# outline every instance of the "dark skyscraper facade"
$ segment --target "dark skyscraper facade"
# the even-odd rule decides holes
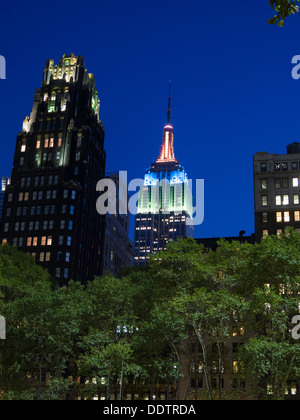
[[[99,119],[100,102],[93,75],[86,71],[83,56],[63,56],[56,66],[53,60],[48,60],[44,69],[42,87],[36,90],[31,116],[25,118],[22,131],[17,137],[11,184],[6,189],[1,227],[1,243],[9,243],[24,252],[32,254],[38,264],[42,265],[61,284],[65,284],[71,279],[84,283],[102,272],[103,218],[96,212],[96,183],[105,176],[104,126]]]
[[[105,233],[103,251],[103,274],[110,272],[115,275],[117,275],[120,269],[123,268],[131,267],[133,263],[134,252],[132,243],[129,239],[129,224],[130,218],[128,213],[120,214],[120,211],[116,210],[114,214],[109,213],[105,215]],[[116,195],[116,209],[120,209],[120,196],[119,198],[120,184],[125,190],[127,187],[119,173],[118,173],[108,175],[108,178],[115,183],[117,192]],[[128,207],[128,200],[124,204]]]
[[[163,131],[163,141],[160,154],[158,158],[146,172],[144,180],[144,186],[139,189],[138,213],[135,219],[135,264],[145,264],[149,256],[165,249],[170,240],[174,241],[181,237],[189,237],[193,236],[194,230],[192,219],[193,209],[193,204],[192,195],[188,183],[188,178],[184,169],[175,158],[174,147],[174,140],[173,125],[170,123],[171,117],[170,97],[169,102],[167,121]]]

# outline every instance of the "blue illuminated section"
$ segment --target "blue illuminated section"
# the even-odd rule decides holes
[[[147,186],[154,186],[158,184],[163,180],[168,180],[171,185],[174,184],[182,184],[188,181],[188,177],[187,174],[182,166],[179,166],[178,169],[174,170],[158,171],[153,171],[150,169],[147,170],[144,180],[144,185]]]

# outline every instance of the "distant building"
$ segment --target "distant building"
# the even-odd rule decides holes
[[[293,226],[295,230],[300,232],[300,143],[295,143],[287,146],[287,154],[280,155],[263,152],[257,153],[254,157],[254,181],[255,203],[255,227],[256,239],[259,240],[265,235],[274,235],[282,233],[287,226]]]
[[[239,236],[234,237],[230,237],[202,238],[196,238],[195,240],[198,244],[202,244],[204,247],[205,251],[209,252],[210,250],[215,251],[218,247],[218,242],[222,239],[226,240],[226,241],[231,243],[235,241],[241,243],[248,243],[252,244],[255,243],[255,235],[253,234],[250,236],[244,236],[245,231],[241,231],[239,235]]]
[[[131,267],[133,263],[134,252],[132,243],[129,239],[129,216],[127,211],[122,214],[121,215],[119,209],[120,199],[119,195],[121,180],[119,174],[112,174],[108,177],[115,182],[117,194],[116,197],[116,214],[107,214],[105,217],[105,230],[103,250],[103,273],[110,272],[113,274],[117,274],[121,268],[127,267]],[[125,189],[128,186],[124,186]],[[127,207],[128,203],[127,201],[126,206]]]
[[[4,200],[5,196],[5,190],[6,192],[7,185],[9,185],[11,181],[11,179],[7,177],[2,177],[2,181],[0,195],[0,221],[1,221],[3,209]]]
[[[100,101],[96,90],[94,76],[86,71],[83,56],[63,55],[57,66],[53,60],[48,60],[44,69],[41,88],[36,90],[31,115],[24,120],[22,133],[18,133],[11,182],[6,190],[0,235],[2,243],[8,243],[33,256],[38,263],[63,285],[72,279],[84,283],[102,273],[102,252],[101,248],[104,220],[96,210],[97,193],[96,188],[97,182],[105,176],[106,154],[104,148],[104,127],[99,118]]]
[[[170,240],[174,241],[180,237],[192,237],[194,230],[192,219],[193,205],[192,195],[188,183],[188,178],[184,169],[175,158],[173,125],[170,122],[171,116],[170,97],[169,102],[167,123],[164,128],[163,133],[163,141],[160,155],[147,171],[144,180],[144,186],[140,188],[139,194],[138,211],[135,220],[135,237],[134,241],[135,251],[135,264],[144,264],[149,256],[165,249]]]

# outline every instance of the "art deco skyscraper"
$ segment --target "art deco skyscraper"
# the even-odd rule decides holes
[[[187,175],[184,169],[175,158],[174,147],[174,135],[173,126],[171,123],[171,100],[169,94],[169,102],[167,118],[167,123],[164,127],[163,134],[163,141],[160,154],[158,158],[146,172],[144,180],[144,185],[139,192],[138,213],[135,219],[135,264],[144,264],[149,256],[165,249],[170,240],[174,241],[180,237],[192,237],[194,230],[192,221],[193,205],[192,195],[189,188]]]
[[[17,139],[11,183],[6,189],[0,235],[2,244],[7,242],[32,255],[53,277],[57,278],[60,284],[65,284],[71,279],[85,283],[97,274],[101,274],[101,251],[103,220],[96,210],[96,184],[105,174],[104,127],[99,118],[100,101],[95,86],[94,76],[86,71],[83,56],[63,56],[56,66],[53,60],[48,60],[44,69],[42,87],[36,90],[31,116],[25,119],[22,132],[18,134]]]

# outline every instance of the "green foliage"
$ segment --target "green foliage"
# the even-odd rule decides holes
[[[233,394],[225,395],[223,389],[212,390],[210,372],[212,362],[217,362],[216,373],[221,379],[223,366],[228,362],[224,344],[230,342],[233,328],[238,329],[242,326],[245,333],[238,360],[245,368],[243,375],[247,384],[251,385],[251,396],[264,399],[284,399],[286,387],[299,378],[299,343],[291,338],[291,320],[299,311],[300,235],[288,228],[280,237],[271,236],[254,245],[220,241],[217,251],[208,253],[192,239],[183,239],[171,243],[166,251],[152,257],[148,267],[127,270],[118,278],[111,275],[97,278],[85,287],[71,281],[66,288],[56,288],[48,275],[27,256],[8,246],[0,247],[0,312],[7,320],[7,340],[0,340],[0,387],[3,399],[72,399],[80,397],[90,399],[105,392],[107,400],[115,392],[121,399],[126,381],[131,380],[143,389],[142,383],[149,390],[158,383],[166,384],[176,382],[179,397],[186,398],[191,394],[188,385],[193,364],[202,362],[207,393],[201,393],[201,398],[218,399],[231,398]]]
[[[276,11],[276,15],[271,19],[269,21],[270,24],[276,24],[282,28],[286,19],[286,18],[293,14],[295,14],[299,12],[299,0],[269,0],[269,3],[272,8]]]

